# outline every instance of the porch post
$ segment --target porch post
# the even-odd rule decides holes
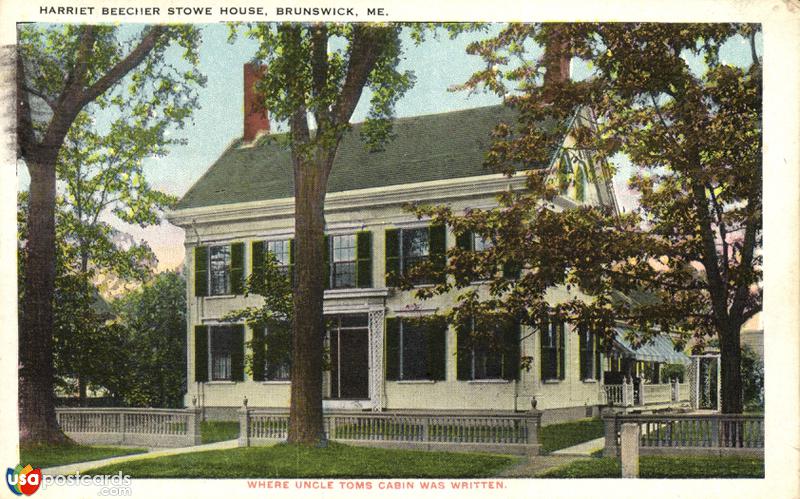
[[[369,320],[369,356],[370,360],[369,365],[370,369],[369,376],[369,392],[372,412],[382,411],[383,405],[384,379],[383,352],[384,323],[385,313],[384,308],[369,310],[368,316]]]
[[[645,386],[644,378],[639,378],[638,384],[639,400],[639,405],[644,406],[646,402],[644,394],[644,384]]]

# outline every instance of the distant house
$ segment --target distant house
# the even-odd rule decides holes
[[[644,377],[647,369],[651,382],[659,384],[658,365],[687,360],[674,352],[668,338],[659,338],[651,348],[635,350],[625,343],[621,329],[617,349],[610,357],[599,351],[593,336],[573,334],[571,324],[553,323],[544,335],[512,327],[500,332],[507,343],[502,353],[460,341],[454,329],[442,324],[420,327],[408,320],[451,307],[452,297],[441,296],[422,302],[386,281],[389,270],[401,273],[410,266],[460,244],[479,251],[482,240],[457,241],[448,228],[421,221],[401,207],[406,202],[448,203],[455,211],[495,206],[497,193],[524,186],[524,175],[509,177],[487,171],[483,164],[493,127],[499,122],[514,120],[507,107],[494,106],[396,120],[393,139],[382,151],[370,152],[360,143],[358,123],[343,139],[329,181],[326,202],[326,241],[330,261],[318,262],[329,272],[323,310],[332,325],[325,335],[331,366],[324,374],[324,408],[348,410],[526,411],[534,401],[545,411],[545,422],[593,415],[607,400],[606,377],[621,385],[624,375]],[[265,132],[269,125],[264,115],[253,116],[252,68],[245,67],[245,139],[234,142],[182,198],[168,219],[186,231],[186,274],[188,278],[188,406],[193,399],[204,406],[210,417],[230,417],[246,396],[251,407],[288,407],[290,394],[289,359],[274,360],[250,376],[244,370],[245,344],[255,334],[271,334],[219,321],[227,313],[247,305],[260,306],[261,297],[242,295],[243,282],[260,255],[269,250],[290,273],[293,261],[293,179],[289,148]],[[614,204],[611,186],[600,181],[587,187],[583,203]],[[580,203],[568,193],[555,200],[556,210],[570,209]],[[532,370],[519,370],[520,355],[534,358]],[[556,302],[569,296],[564,289],[552,289],[549,295]],[[572,137],[568,135],[549,146],[555,152]]]

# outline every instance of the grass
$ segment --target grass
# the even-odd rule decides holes
[[[42,468],[96,460],[112,457],[146,452],[146,449],[140,448],[104,447],[72,444],[46,445],[26,446],[20,447],[20,461],[25,464],[29,463],[33,466]]]
[[[335,478],[377,478],[382,477],[405,478],[430,478],[437,477],[460,478],[495,476],[497,472],[518,462],[519,458],[496,455],[396,450],[350,446],[329,441],[327,448],[312,448],[283,444],[267,447],[253,447],[201,452],[117,464],[91,470],[88,474],[113,474],[119,471],[136,478],[314,478],[318,477]]]
[[[236,439],[239,437],[239,421],[203,421],[201,424],[201,442],[204,444]]]
[[[541,453],[545,454],[604,436],[604,428],[602,420],[596,418],[594,419],[585,419],[550,425],[542,427],[539,436],[541,446]]]
[[[640,460],[640,478],[764,478],[764,463],[763,459],[740,457],[670,457],[642,456]],[[539,477],[554,478],[619,478],[621,474],[620,462],[615,458],[580,459],[568,465],[542,473]]]

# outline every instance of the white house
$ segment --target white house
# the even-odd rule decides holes
[[[444,226],[433,226],[401,208],[407,202],[446,203],[456,210],[494,207],[497,193],[524,186],[524,175],[509,178],[486,170],[483,163],[492,128],[501,120],[512,122],[507,108],[494,106],[396,120],[393,140],[380,152],[368,152],[360,141],[358,124],[343,140],[330,177],[326,202],[328,261],[329,280],[323,311],[333,325],[325,336],[332,362],[324,375],[324,407],[350,410],[525,411],[535,400],[546,421],[592,416],[606,400],[605,373],[638,372],[649,366],[682,359],[660,340],[646,353],[627,348],[620,335],[619,352],[607,360],[591,342],[582,341],[569,324],[553,324],[545,335],[512,328],[504,332],[508,346],[501,354],[459,344],[457,332],[443,323],[417,327],[408,319],[428,315],[451,306],[451,296],[441,296],[422,302],[386,281],[387,271],[398,271],[460,243]],[[245,66],[245,138],[234,142],[182,198],[168,219],[186,231],[186,274],[188,278],[188,388],[185,404],[200,403],[210,417],[231,418],[246,396],[251,407],[288,407],[290,394],[288,359],[273,359],[250,375],[244,367],[245,343],[256,334],[267,334],[219,320],[230,311],[261,303],[261,297],[242,295],[243,281],[264,252],[270,250],[289,271],[293,263],[293,181],[289,149],[269,134],[266,116],[254,109],[252,85],[256,72]],[[585,203],[614,204],[613,192],[605,182],[587,185]],[[555,200],[556,209],[569,209],[579,203],[566,194]],[[532,370],[519,370],[520,355],[533,357]],[[564,299],[566,291],[554,288],[550,293],[554,302]],[[550,145],[555,153],[562,143]]]

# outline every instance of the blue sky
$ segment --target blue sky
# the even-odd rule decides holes
[[[194,113],[194,121],[174,134],[187,140],[186,145],[174,146],[166,157],[145,160],[145,176],[155,187],[180,197],[198,179],[231,142],[241,136],[243,125],[243,98],[242,67],[255,53],[256,43],[241,36],[232,44],[228,42],[228,26],[221,24],[211,24],[203,27],[203,37],[200,52],[200,69],[207,77],[207,86],[199,91],[200,108]],[[450,86],[466,81],[472,73],[482,67],[480,58],[465,54],[465,47],[471,41],[485,37],[485,33],[464,34],[451,41],[443,32],[440,37],[429,37],[422,45],[416,46],[409,40],[406,44],[401,69],[410,69],[416,73],[416,84],[397,104],[395,114],[399,117],[426,114],[497,104],[501,101],[494,94],[447,91]],[[159,269],[172,269],[182,264],[184,254],[182,230],[165,222],[160,226],[143,229],[135,226],[119,226],[138,240],[143,239],[150,244],[159,260]],[[748,45],[743,41],[728,44],[723,53],[723,60],[735,64],[749,64],[750,54]],[[623,158],[619,162],[620,172],[615,180],[623,206],[631,203],[626,197],[625,181],[632,170]],[[367,111],[366,101],[362,100],[353,117],[353,121],[362,121]],[[589,69],[576,63],[573,68],[573,77],[584,76]],[[27,172],[23,170],[20,174],[20,185],[27,186]],[[700,61],[690,60],[691,65],[700,70]]]

